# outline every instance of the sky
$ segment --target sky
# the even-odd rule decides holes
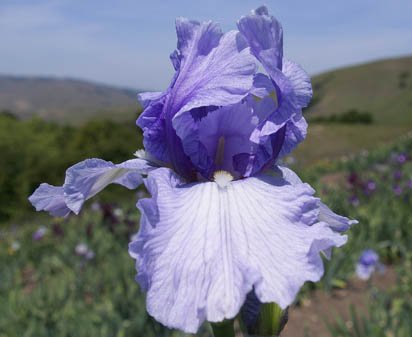
[[[219,22],[225,31],[236,29],[236,21],[251,10],[263,4],[267,5],[273,15],[282,23],[284,30],[284,50],[287,57],[299,63],[312,75],[343,66],[385,58],[412,54],[412,0],[351,0],[341,1],[319,0],[269,0],[265,2],[252,0],[211,0],[205,1],[169,0],[117,0],[0,0],[0,74],[67,77],[84,79],[116,86],[152,90],[166,89],[174,72],[168,56],[176,47],[174,23],[176,17],[182,16],[201,21],[208,20]]]

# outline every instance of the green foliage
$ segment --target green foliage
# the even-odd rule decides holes
[[[141,136],[133,122],[122,124],[107,120],[101,120],[91,121],[78,128],[50,123],[36,118],[25,121],[19,121],[13,115],[3,112],[0,116],[0,149],[2,156],[2,164],[0,168],[0,216],[0,222],[22,214],[32,208],[26,199],[40,183],[47,181],[48,183],[62,185],[64,178],[64,172],[70,166],[86,158],[95,157],[118,162],[131,158],[134,151],[141,147]]]
[[[48,231],[41,241],[33,241],[31,236],[36,227],[32,224],[23,227],[11,228],[0,237],[0,262],[3,267],[0,276],[0,336],[14,337],[29,336],[74,336],[83,337],[98,336],[105,337],[120,336],[129,337],[142,336],[152,337],[180,336],[176,333],[170,332],[153,321],[146,313],[143,294],[134,280],[135,271],[134,262],[127,253],[128,236],[122,235],[130,229],[124,221],[117,223],[114,233],[110,230],[100,212],[86,212],[82,216],[69,218],[62,223],[51,223],[47,226]],[[89,260],[75,254],[75,246],[81,242],[86,243],[95,253],[95,259]],[[65,236],[56,235],[53,226],[62,226]],[[20,250],[13,249],[13,242],[20,242]],[[137,211],[131,215],[137,222]],[[90,224],[96,225],[90,230]]]
[[[327,324],[332,337],[385,337],[389,336],[398,337],[409,337],[412,330],[412,323],[411,319],[412,309],[412,255],[410,255],[398,269],[398,273],[399,277],[398,282],[393,288],[386,290],[371,289],[371,300],[366,314],[361,314],[355,307],[351,307],[350,324],[349,324],[339,317],[335,322]]]
[[[322,116],[311,118],[309,122],[324,123],[333,123],[354,124],[373,124],[373,117],[371,113],[367,112],[360,112],[356,109],[351,109],[341,114],[334,114],[327,116]]]

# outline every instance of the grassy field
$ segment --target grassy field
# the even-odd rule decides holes
[[[152,320],[145,312],[144,297],[134,280],[135,271],[133,261],[127,254],[127,243],[138,228],[139,213],[134,208],[134,193],[130,191],[130,202],[125,204],[90,203],[79,217],[70,217],[64,220],[36,217],[20,223],[11,223],[0,228],[0,260],[2,267],[0,275],[0,337],[93,336],[181,336],[178,332],[168,331]],[[407,138],[391,146],[384,146],[346,161],[326,161],[300,173],[316,188],[319,194],[335,211],[357,218],[360,222],[349,233],[349,241],[345,247],[335,251],[333,258],[327,265],[325,276],[319,284],[306,284],[296,304],[309,297],[314,289],[329,291],[337,287],[343,289],[347,287],[347,281],[354,277],[354,266],[362,249],[371,248],[376,250],[385,264],[396,266],[399,280],[392,288],[376,292],[370,305],[373,311],[354,313],[353,322],[361,327],[349,328],[339,320],[330,326],[330,336],[361,337],[381,337],[385,336],[410,337],[409,320],[412,314],[411,306],[412,272],[410,268],[412,243],[412,221],[410,208],[412,200],[412,138]],[[45,227],[45,235],[39,239],[34,232],[41,226]],[[208,336],[207,327],[200,336]],[[375,184],[373,189],[368,187],[371,180]],[[356,329],[368,332],[359,334]]]

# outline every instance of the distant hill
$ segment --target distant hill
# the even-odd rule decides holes
[[[321,159],[332,158],[374,148],[380,144],[395,141],[406,133],[412,130],[412,57],[401,58],[384,60],[335,70],[316,76],[312,78],[314,97],[310,106],[304,113],[309,121],[308,135],[306,140],[295,153],[301,166],[309,164]],[[328,123],[318,123],[312,122],[321,117],[338,116],[353,109],[370,114],[374,121],[371,125]]]
[[[314,98],[310,108],[305,111],[310,116],[324,116],[343,113],[351,109],[370,112],[377,123],[396,125],[407,122],[412,124],[412,56],[400,58],[384,60],[335,70],[313,77],[312,82],[314,93]]]
[[[115,120],[122,120],[134,118],[138,107],[136,99],[137,90],[118,88],[90,82],[72,79],[45,77],[21,77],[0,75],[0,110],[8,110],[12,112],[20,118],[24,119],[36,115],[44,119],[75,124],[80,123],[97,116],[108,117]]]

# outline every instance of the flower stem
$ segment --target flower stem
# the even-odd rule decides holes
[[[213,331],[214,337],[235,337],[234,324],[234,320],[225,320],[225,321],[217,323],[211,323],[211,324]]]

